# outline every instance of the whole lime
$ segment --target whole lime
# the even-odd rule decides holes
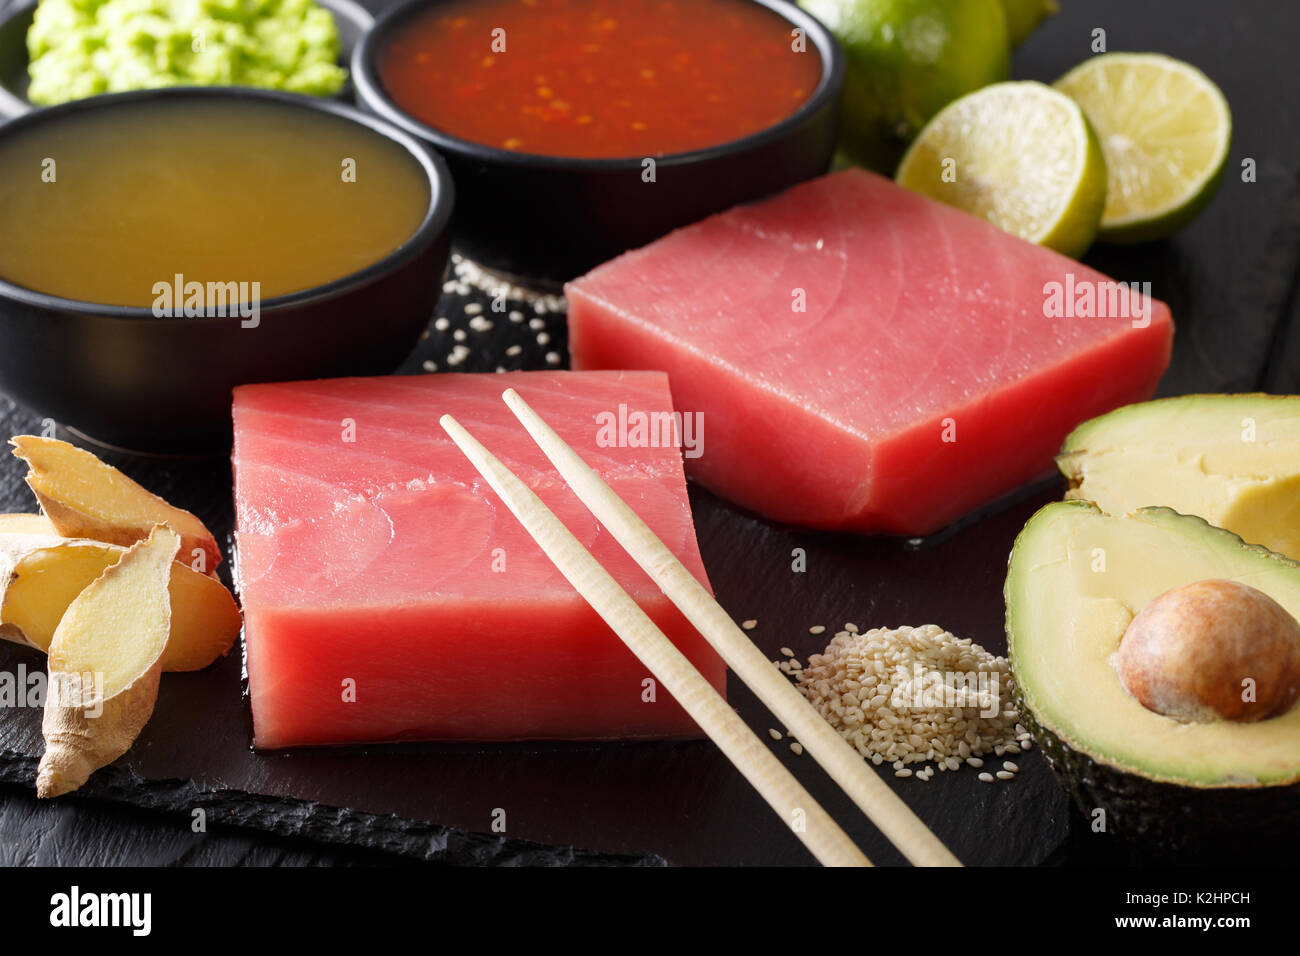
[[[824,22],[839,37],[845,49],[847,64],[840,149],[849,159],[891,175],[907,145],[931,117],[952,100],[1008,76],[1010,54],[1006,18],[1000,0],[799,0],[801,6]]]

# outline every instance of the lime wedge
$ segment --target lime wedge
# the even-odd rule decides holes
[[[1098,134],[1108,166],[1108,196],[1098,237],[1108,242],[1138,242],[1167,237],[1191,220],[1212,198],[1222,177],[1230,147],[1231,117],[1227,102],[1218,87],[1194,66],[1160,54],[1113,53],[1096,56],[1070,71],[1053,85],[1079,103]]]
[[[1106,167],[1098,141],[1078,105],[1066,96],[1038,82],[1008,82],[988,86],[950,103],[929,122],[905,155],[895,176],[898,184],[981,217],[1014,235],[1074,257],[1082,254],[1095,238],[1106,196]]]

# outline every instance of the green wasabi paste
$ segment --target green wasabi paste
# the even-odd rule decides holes
[[[340,44],[337,25],[331,13],[310,0],[40,0],[27,39],[30,64],[29,100],[43,106],[102,93],[180,85],[246,85],[308,94],[333,95],[343,87],[348,72],[337,64]]]

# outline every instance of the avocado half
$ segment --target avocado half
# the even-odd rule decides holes
[[[1186,515],[1199,515],[1214,525],[1281,554],[1300,559],[1300,396],[1275,396],[1263,394],[1208,394],[1168,398],[1126,406],[1082,424],[1067,437],[1056,463],[1071,484],[1066,498],[1093,501],[1107,514],[1126,514],[1144,506],[1166,506]]]
[[[1300,565],[1204,521],[1163,507],[1142,508],[1124,517],[1109,516],[1088,501],[1065,501],[1046,505],[1029,520],[1013,547],[1005,587],[1008,646],[1020,712],[1055,772],[1090,822],[1102,808],[1107,832],[1144,838],[1174,849],[1221,846],[1251,833],[1277,835],[1300,833],[1300,707],[1274,718],[1253,723],[1217,722],[1187,725],[1144,708],[1122,685],[1111,660],[1130,621],[1147,602],[1173,588],[1208,578],[1239,580],[1264,592],[1300,618]]]

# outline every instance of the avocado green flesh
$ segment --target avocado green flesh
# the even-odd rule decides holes
[[[1067,437],[1057,464],[1073,485],[1067,497],[1095,502],[1107,514],[1123,515],[1145,506],[1163,506],[1188,515],[1195,515],[1275,552],[1300,558],[1300,396],[1251,395],[1194,395],[1130,405],[1083,424]]]
[[[1047,505],[1028,522],[1013,550],[1006,585],[1008,639],[1017,689],[1035,722],[1071,748],[1102,764],[1148,779],[1206,788],[1293,784],[1300,779],[1300,707],[1278,717],[1253,723],[1219,722],[1186,725],[1147,709],[1125,690],[1110,661],[1130,620],[1147,602],[1168,590],[1200,579],[1219,578],[1240,581],[1264,591],[1295,616],[1300,616],[1300,565],[1262,549],[1249,547],[1231,533],[1164,508],[1145,508],[1127,517],[1109,517],[1088,502],[1070,501]]]

